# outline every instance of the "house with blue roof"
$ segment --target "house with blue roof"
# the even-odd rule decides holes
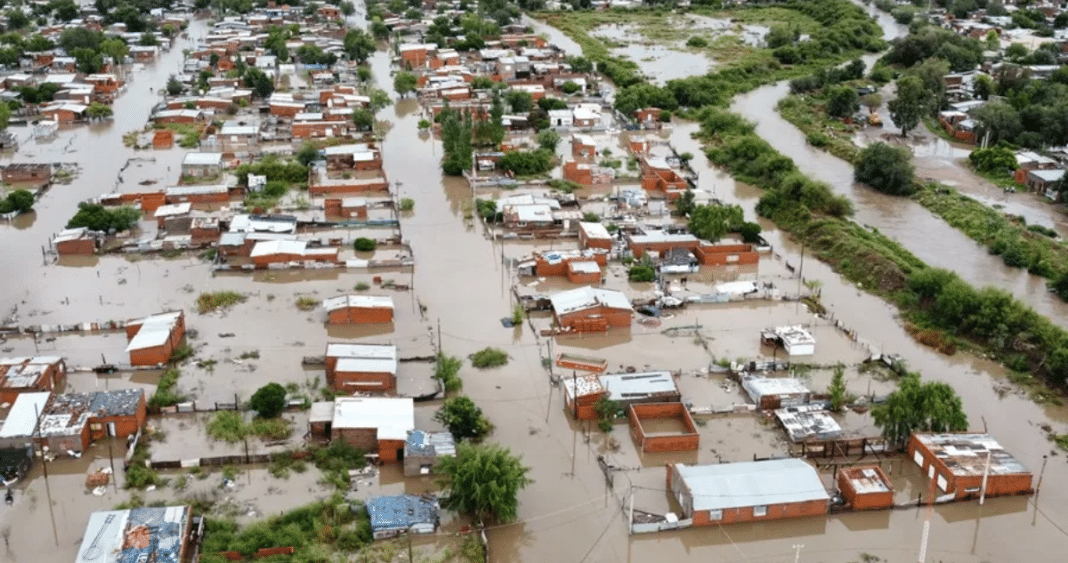
[[[435,532],[439,517],[439,505],[436,497],[429,495],[420,496],[410,495],[375,497],[368,499],[366,504],[374,539],[392,538],[406,532],[421,534],[431,534]]]

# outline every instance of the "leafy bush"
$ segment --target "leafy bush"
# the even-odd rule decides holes
[[[446,392],[454,392],[458,391],[462,388],[463,382],[459,375],[459,371],[462,366],[462,360],[457,357],[439,352],[435,368],[434,378],[439,380]]]
[[[1018,166],[1014,152],[1003,144],[985,149],[979,148],[972,151],[969,155],[969,160],[975,169],[982,172],[1003,173],[1009,173],[1015,170]]]
[[[153,408],[168,407],[184,401],[186,397],[176,392],[175,389],[177,382],[181,374],[177,368],[169,368],[163,374],[158,382],[156,390],[148,402],[148,406]]]
[[[363,237],[358,237],[354,242],[354,247],[356,251],[360,251],[365,252],[374,251],[377,245],[374,239]]]
[[[608,399],[607,395],[602,395],[593,405],[594,412],[597,415],[598,427],[602,432],[610,432],[615,421],[622,411],[620,404],[616,401]]]
[[[539,174],[547,172],[553,167],[554,155],[553,151],[542,148],[531,151],[514,150],[506,152],[497,163],[499,169],[511,172],[517,175],[524,176]]]
[[[414,209],[415,203],[414,199],[410,198],[402,198],[399,203],[398,210],[405,212],[411,211]]]
[[[907,149],[900,147],[894,147],[882,142],[870,145],[860,152],[855,172],[855,180],[868,185],[876,190],[892,195],[909,195],[913,190],[914,173],[910,155]]]
[[[651,282],[655,281],[656,275],[653,265],[642,263],[631,267],[628,271],[628,280],[634,282]]]
[[[274,418],[280,415],[286,404],[286,391],[284,387],[277,383],[272,382],[265,385],[258,389],[252,396],[249,402],[249,407],[257,412],[260,417],[267,418]]]
[[[0,200],[0,213],[9,213],[14,211],[21,213],[31,210],[35,202],[35,198],[33,194],[27,190],[23,189],[11,191],[4,199]]]
[[[296,161],[284,162],[274,155],[269,155],[252,163],[241,164],[235,171],[241,184],[247,186],[247,179],[249,174],[266,176],[268,181],[276,180],[291,184],[303,183],[308,181],[308,167]]]
[[[313,297],[307,296],[299,296],[295,301],[295,305],[299,310],[304,311],[310,311],[315,309],[319,304],[319,300]]]
[[[473,366],[480,369],[499,367],[508,364],[508,353],[498,348],[491,347],[487,347],[471,355],[470,359]]]
[[[708,46],[708,42],[705,38],[698,36],[691,36],[686,42],[686,46],[693,48],[704,48]]]

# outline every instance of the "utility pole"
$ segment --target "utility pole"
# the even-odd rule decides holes
[[[629,534],[633,534],[634,512],[634,487],[632,483],[630,488],[629,509],[629,523],[628,530]]]
[[[800,555],[801,549],[805,546],[802,544],[796,544],[792,546],[795,550],[795,563],[799,563],[800,559]]]
[[[980,507],[984,504],[990,468],[991,464],[992,453],[988,448],[981,487],[979,503]]]
[[[108,444],[109,454],[109,461],[112,473],[111,478],[114,487],[114,491],[117,492],[117,476],[115,472],[115,468],[114,464],[112,447],[113,437],[109,436]]]
[[[550,336],[548,339],[548,346],[549,366],[550,378],[553,379],[554,377],[554,373],[553,366],[554,362],[553,347],[553,343],[554,337]]]
[[[925,563],[929,537],[931,517],[933,512],[933,508],[935,493],[935,484],[936,480],[933,473],[930,478],[931,479],[929,491],[929,495],[925,519],[923,529],[919,554],[918,563]]]
[[[53,503],[50,491],[50,487],[47,468],[47,462],[46,453],[42,450],[42,462],[43,474],[46,487],[46,493],[48,500],[49,509],[54,536],[55,543],[57,547],[59,546],[57,525],[55,520]],[[41,443],[41,413],[35,404],[35,411],[37,422],[37,432],[38,442]]]
[[[798,272],[798,280],[797,289],[798,297],[800,300],[801,290],[800,292],[801,285],[803,278],[803,268],[805,249],[805,245],[802,241],[802,247],[801,251],[800,262]]]
[[[1048,455],[1043,455],[1043,461],[1038,481],[1035,490],[1035,495],[1037,496],[1039,492],[1041,486],[1045,468],[1048,460]]]
[[[578,397],[577,378],[577,374],[576,370],[573,370],[573,384],[572,399],[574,407],[573,412],[574,417],[577,424],[578,418],[578,406],[577,401]]]

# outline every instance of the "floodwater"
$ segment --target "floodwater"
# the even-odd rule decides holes
[[[628,537],[618,497],[634,492],[635,508],[661,512],[672,507],[664,489],[664,462],[712,463],[781,455],[788,444],[765,418],[747,415],[699,417],[700,451],[683,454],[639,455],[622,421],[606,435],[565,415],[560,389],[551,385],[541,359],[549,357],[548,342],[526,326],[503,328],[499,320],[511,312],[510,272],[502,257],[513,254],[512,244],[488,241],[479,223],[464,220],[463,211],[474,195],[462,180],[439,176],[440,143],[416,131],[420,113],[410,99],[380,113],[391,125],[382,146],[385,167],[402,197],[416,199],[415,211],[402,219],[402,232],[417,261],[410,277],[413,292],[393,294],[410,322],[399,319],[392,338],[424,348],[439,324],[443,351],[462,357],[486,346],[499,346],[511,356],[508,365],[490,371],[463,367],[464,392],[481,406],[496,427],[491,439],[522,455],[534,482],[520,494],[519,522],[488,529],[491,561],[791,561],[802,543],[802,559],[845,563],[866,552],[893,562],[915,561],[925,511],[903,510]],[[136,77],[114,124],[89,143],[83,130],[68,132],[71,146],[102,158],[68,186],[56,186],[41,201],[33,227],[3,233],[3,268],[21,275],[4,277],[2,312],[18,306],[18,323],[71,322],[134,317],[170,307],[185,307],[199,357],[218,360],[212,369],[185,367],[179,387],[203,400],[248,393],[267,381],[293,382],[310,392],[318,372],[301,369],[300,357],[320,354],[332,335],[322,325],[321,311],[302,312],[292,304],[298,295],[326,296],[372,280],[375,273],[342,271],[213,276],[197,258],[129,260],[106,256],[77,268],[43,264],[36,249],[68,220],[76,202],[112,185],[125,157],[112,162],[101,155],[122,154],[121,132],[141,127],[152,99],[146,88],[163,84],[184,46],[180,43],[163,60]],[[818,346],[853,364],[871,348],[903,355],[911,368],[954,385],[962,395],[973,429],[988,428],[1016,457],[1037,473],[1053,447],[1038,426],[1047,424],[1060,433],[1068,430],[1066,409],[1035,404],[1019,394],[999,392],[1005,381],[997,365],[963,354],[947,357],[917,344],[899,327],[893,307],[839,279],[826,265],[811,259],[804,261],[803,277],[823,282],[822,301],[837,320],[860,333],[857,344],[818,331]],[[704,347],[690,333],[662,334],[636,325],[629,331],[555,341],[553,351],[581,350],[610,359],[610,365],[684,371],[677,379],[685,394],[714,405],[738,401],[742,395],[716,376],[700,372],[713,359],[775,354],[761,347],[754,331],[768,323],[811,316],[798,304],[747,304],[689,310],[672,322],[687,326],[693,313],[708,330]],[[1066,458],[1055,453],[1045,471],[1045,486],[1037,499],[990,499],[982,509],[976,503],[939,507],[933,514],[929,559],[967,563],[986,561],[1058,561],[1067,548],[1068,515],[1056,508],[1068,502],[1068,492],[1054,485],[1068,480]],[[0,506],[0,527],[12,525],[11,548],[4,560],[37,561],[43,548],[59,562],[73,558],[90,511],[110,508],[128,496],[110,489],[100,498],[84,492],[84,475],[108,460],[107,444],[96,444],[79,460],[58,460],[48,466],[59,547],[52,549],[46,487],[38,472],[18,485],[15,506]],[[242,472],[233,487],[224,487],[219,472],[189,481],[191,490],[217,491],[243,520],[277,512],[327,495],[314,468],[281,481],[256,468]],[[697,158],[701,186],[752,214],[759,190],[737,183]],[[396,466],[358,484],[358,491],[423,492],[431,486],[426,479],[404,479]],[[250,298],[229,311],[202,315],[191,311],[197,292],[226,289],[245,292]],[[171,442],[183,454],[203,440],[187,414],[158,423],[166,433],[160,452]],[[60,338],[53,343],[59,352],[68,343],[90,362],[96,347],[109,356],[122,354],[121,335]],[[783,261],[799,265],[801,249],[764,220],[765,235]],[[681,123],[669,134],[677,149],[699,154],[693,124]],[[884,393],[889,387],[850,370],[849,387],[854,393]],[[381,87],[391,91],[388,53],[379,51],[370,62]],[[902,496],[909,497],[923,485],[908,485],[909,462],[894,467]],[[871,431],[867,416],[846,414],[843,425],[857,432]],[[146,501],[171,500],[187,494],[169,488],[144,494]],[[434,430],[432,403],[417,407],[417,422]],[[598,466],[598,455],[619,469],[610,488]],[[812,375],[813,388],[824,388],[828,374]],[[75,386],[89,385],[95,376],[80,373]],[[259,360],[239,360],[242,353],[259,351]],[[8,345],[26,349],[33,342],[12,340]],[[777,258],[768,258],[768,269],[778,272]],[[355,335],[380,341],[387,335]]]
[[[610,40],[616,46],[609,49],[612,55],[630,60],[636,63],[644,75],[654,82],[663,84],[670,80],[685,78],[690,76],[707,73],[713,66],[713,62],[704,55],[686,50],[682,47],[666,45],[643,38],[639,25],[609,24],[596,27],[589,32],[591,36]]]

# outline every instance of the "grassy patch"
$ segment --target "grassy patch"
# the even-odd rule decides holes
[[[809,144],[822,149],[849,162],[855,162],[860,150],[853,142],[854,127],[846,124],[840,120],[829,117],[824,110],[825,99],[814,95],[790,95],[779,101],[778,110],[782,117],[806,134]]]
[[[215,292],[204,292],[199,295],[197,301],[197,309],[200,314],[204,314],[220,310],[224,310],[247,300],[247,295],[239,292],[231,291],[217,291]]]
[[[436,364],[434,377],[440,381],[445,392],[454,392],[458,391],[462,388],[463,382],[458,373],[462,365],[461,359],[444,353],[439,353]]]
[[[319,304],[319,300],[313,297],[307,296],[299,296],[295,301],[295,305],[299,310],[304,311],[311,311],[315,309]]]
[[[242,413],[235,411],[220,411],[215,413],[206,426],[207,434],[214,439],[231,443],[239,442],[249,437],[258,437],[268,440],[276,440],[288,438],[292,431],[292,425],[288,420],[281,418],[270,419],[256,418],[247,423]]]
[[[509,358],[507,353],[499,348],[487,347],[471,355],[470,359],[473,366],[480,369],[499,367],[507,364]]]
[[[148,406],[155,408],[172,406],[187,399],[179,393],[174,389],[181,374],[177,368],[170,368],[163,373],[157,386],[156,390],[148,402]]]
[[[317,468],[323,473],[321,483],[330,484],[341,490],[348,490],[350,482],[349,470],[363,468],[366,464],[365,452],[342,442],[335,442],[326,447],[315,449],[312,453],[312,459]]]

